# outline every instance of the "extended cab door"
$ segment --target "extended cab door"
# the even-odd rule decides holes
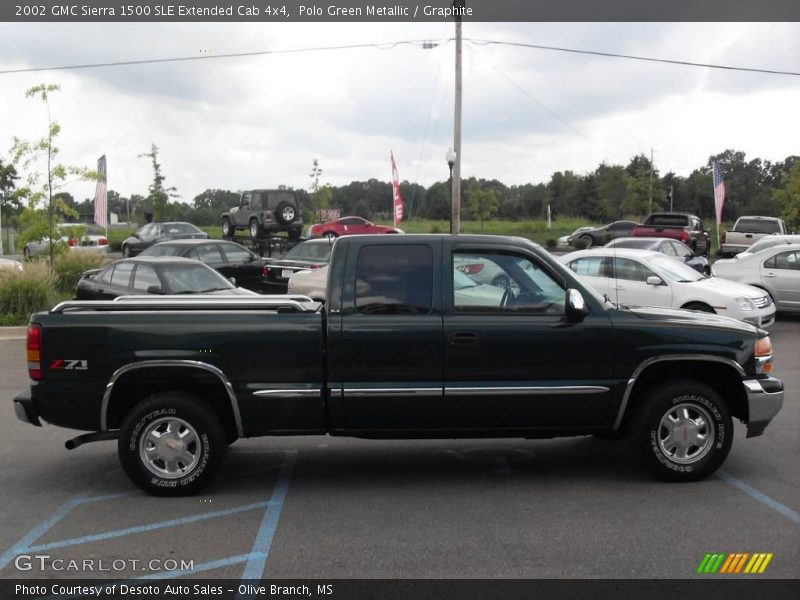
[[[605,311],[594,309],[582,322],[570,322],[565,315],[566,277],[534,252],[518,248],[484,247],[456,244],[444,264],[446,270],[444,292],[444,352],[445,426],[452,429],[509,431],[544,428],[583,428],[607,423],[614,362],[611,323]],[[486,284],[471,285],[463,279],[464,272],[457,267],[466,264],[484,264],[484,269],[502,270],[511,284],[506,289]]]
[[[331,430],[363,431],[412,430],[440,428],[443,422],[442,397],[442,321],[440,303],[441,242],[425,243],[403,240],[388,244],[365,239],[346,238],[336,243],[346,245],[347,258],[342,278],[341,303],[329,301],[329,379],[331,390]],[[328,299],[339,293],[331,280]],[[345,256],[339,251],[332,264]]]

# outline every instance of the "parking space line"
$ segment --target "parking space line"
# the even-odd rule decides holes
[[[242,580],[255,579],[261,579],[265,570],[272,542],[275,534],[282,510],[283,504],[287,495],[290,481],[297,459],[297,450],[286,451],[286,459],[281,468],[271,499],[273,504],[267,508],[260,526],[255,538],[253,546],[242,576]]]
[[[271,501],[262,501],[255,503],[221,510],[202,513],[180,518],[161,521],[148,524],[94,534],[37,545],[29,546],[25,551],[40,551],[92,542],[99,541],[181,525],[192,523],[203,520],[217,518],[270,506]]]
[[[773,499],[746,483],[732,476],[721,470],[718,470],[717,475],[719,478],[740,490],[752,498],[774,510],[787,518],[796,524],[800,524],[800,514],[781,503]]]

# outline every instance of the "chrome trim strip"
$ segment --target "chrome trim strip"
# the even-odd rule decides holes
[[[287,307],[293,308],[301,312],[314,312],[318,304],[305,296],[292,295],[282,296],[204,296],[196,295],[190,296],[132,296],[120,297],[114,300],[74,300],[61,302],[50,310],[50,314],[67,314],[74,311],[83,310],[126,311],[168,309],[200,310],[209,309],[227,309],[231,310],[264,309]]]
[[[619,429],[633,388],[637,379],[646,368],[658,362],[681,361],[716,362],[733,367],[742,378],[746,375],[742,366],[732,359],[712,355],[698,354],[675,354],[673,355],[663,355],[649,358],[642,362],[633,373],[627,383],[626,387],[620,407],[612,429],[615,431]]]
[[[108,431],[107,422],[107,412],[111,394],[116,381],[123,375],[131,371],[144,368],[159,367],[199,368],[217,376],[227,391],[231,405],[238,435],[244,437],[243,428],[237,399],[231,383],[225,375],[219,368],[204,362],[189,360],[150,360],[127,364],[121,367],[114,372],[106,386],[101,405],[100,427],[103,432]]]
[[[442,395],[442,387],[429,387],[427,388],[344,388],[343,394],[345,396],[417,396],[415,397],[429,396],[433,397]]]
[[[512,386],[500,387],[488,386],[486,387],[449,387],[445,388],[445,396],[451,396],[502,395],[578,395],[604,393],[611,391],[608,387],[602,386]]]
[[[254,391],[252,395],[257,397],[268,396],[280,396],[286,398],[291,398],[312,396],[321,397],[322,389],[294,388],[285,388],[283,389],[263,389]]]

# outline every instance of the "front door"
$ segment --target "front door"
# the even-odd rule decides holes
[[[790,310],[795,311],[800,310],[800,251],[786,251],[777,254],[763,263],[761,269],[761,276],[763,284],[774,292],[774,299],[777,310]]]
[[[440,288],[439,273],[433,266],[440,264],[440,244],[410,244],[392,245],[354,245],[349,249],[344,281],[356,283],[346,285],[342,293],[340,326],[329,329],[330,379],[333,404],[342,407],[343,414],[335,419],[349,432],[432,429],[442,427],[442,317],[437,293]]]
[[[672,293],[670,285],[649,268],[635,260],[625,258],[613,257],[612,285],[615,291],[610,297],[613,302],[629,306],[672,307]],[[649,277],[657,277],[662,282],[656,285],[647,282]]]
[[[467,246],[456,249],[448,259],[444,300],[444,351],[445,423],[447,427],[464,430],[494,430],[500,432],[539,428],[561,428],[595,426],[607,423],[614,361],[611,324],[604,310],[593,310],[581,323],[569,322],[565,315],[566,279],[534,254],[516,250],[502,251],[484,250]],[[510,283],[506,288],[464,279],[466,273],[457,267],[464,264],[484,264],[483,270],[500,271]]]

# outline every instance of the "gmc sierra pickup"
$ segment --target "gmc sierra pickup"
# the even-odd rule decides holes
[[[614,306],[538,246],[524,239],[489,236],[353,236],[335,241],[324,304],[296,296],[248,297],[128,297],[116,301],[66,302],[31,318],[26,346],[31,389],[13,399],[19,419],[37,426],[43,421],[89,432],[66,442],[68,448],[103,439],[117,439],[120,462],[133,482],[154,495],[190,494],[212,481],[227,445],[244,436],[324,434],[376,438],[550,437],[585,435],[627,435],[637,454],[659,478],[675,481],[699,480],[716,470],[726,458],[733,440],[733,417],[747,424],[748,437],[760,435],[783,404],[783,383],[772,376],[772,350],[767,332],[728,318],[688,311]],[[502,272],[510,284],[498,288],[466,275],[483,271]]]
[[[632,233],[633,237],[664,237],[678,240],[690,247],[696,256],[709,256],[711,245],[709,233],[704,227],[701,221],[697,216],[684,213],[664,212],[650,214],[645,221],[634,228]]]

